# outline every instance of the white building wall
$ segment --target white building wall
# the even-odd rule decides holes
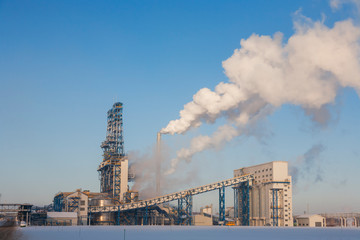
[[[121,161],[121,177],[120,182],[121,180],[120,187],[120,201],[123,201],[124,197],[124,195],[128,190],[128,160],[129,159],[125,158]]]
[[[291,178],[288,174],[288,163],[284,161],[276,161],[267,163],[249,167],[234,170],[234,175],[235,177],[247,174],[254,174],[254,179],[251,184],[250,195],[250,225],[256,226],[273,225],[272,212],[272,189],[279,189],[280,196],[279,199],[279,226],[293,226],[292,209],[292,201]]]
[[[325,218],[319,215],[313,214],[315,215],[303,215],[296,217],[297,226],[302,227],[325,227],[326,225],[326,223]]]

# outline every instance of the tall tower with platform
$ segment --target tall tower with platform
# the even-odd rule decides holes
[[[128,181],[133,178],[129,176],[128,167],[128,159],[124,151],[123,126],[123,104],[117,101],[113,106],[107,113],[107,132],[105,141],[102,142],[101,147],[103,150],[103,160],[99,166],[97,171],[99,172],[100,182],[100,193],[106,193],[112,197],[122,202],[124,201],[124,194],[128,192]]]

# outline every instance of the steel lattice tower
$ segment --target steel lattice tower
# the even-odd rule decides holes
[[[103,160],[100,165],[98,169],[100,180],[100,191],[103,193],[108,193],[111,197],[117,198],[121,201],[123,198],[123,194],[127,192],[128,176],[128,161],[124,152],[123,127],[123,115],[122,117],[123,104],[117,101],[113,106],[107,113],[107,129],[106,140],[102,142],[101,147],[103,150]]]
[[[101,145],[102,150],[103,148],[104,154],[116,155],[119,156],[124,156],[124,151],[123,128],[123,118],[122,114],[123,104],[119,102],[118,102],[114,104],[112,109],[110,109],[107,113],[107,132],[106,139]]]

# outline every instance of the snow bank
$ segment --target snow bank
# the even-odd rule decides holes
[[[69,227],[30,227],[19,229],[21,237],[21,239],[32,240],[98,240],[106,239],[107,240],[139,240],[143,239],[150,240],[181,240],[187,239],[205,240],[218,239],[222,240],[227,239],[245,239],[249,240],[253,239],[300,240],[318,240],[322,239],[331,240],[336,240],[340,239],[347,240],[360,240],[360,228],[302,228],[298,227],[294,228],[250,227],[227,227],[215,226],[211,227],[189,226],[79,226]]]

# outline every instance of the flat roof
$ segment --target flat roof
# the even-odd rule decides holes
[[[237,170],[245,168],[256,167],[269,164],[271,163],[280,162],[284,163],[288,163],[288,161],[272,161],[270,162],[264,163],[250,166],[244,167],[238,168],[240,169],[234,169]]]
[[[297,216],[293,216],[297,219],[298,218],[309,218],[313,216],[315,216],[324,217],[318,214],[305,214],[303,215]]]

